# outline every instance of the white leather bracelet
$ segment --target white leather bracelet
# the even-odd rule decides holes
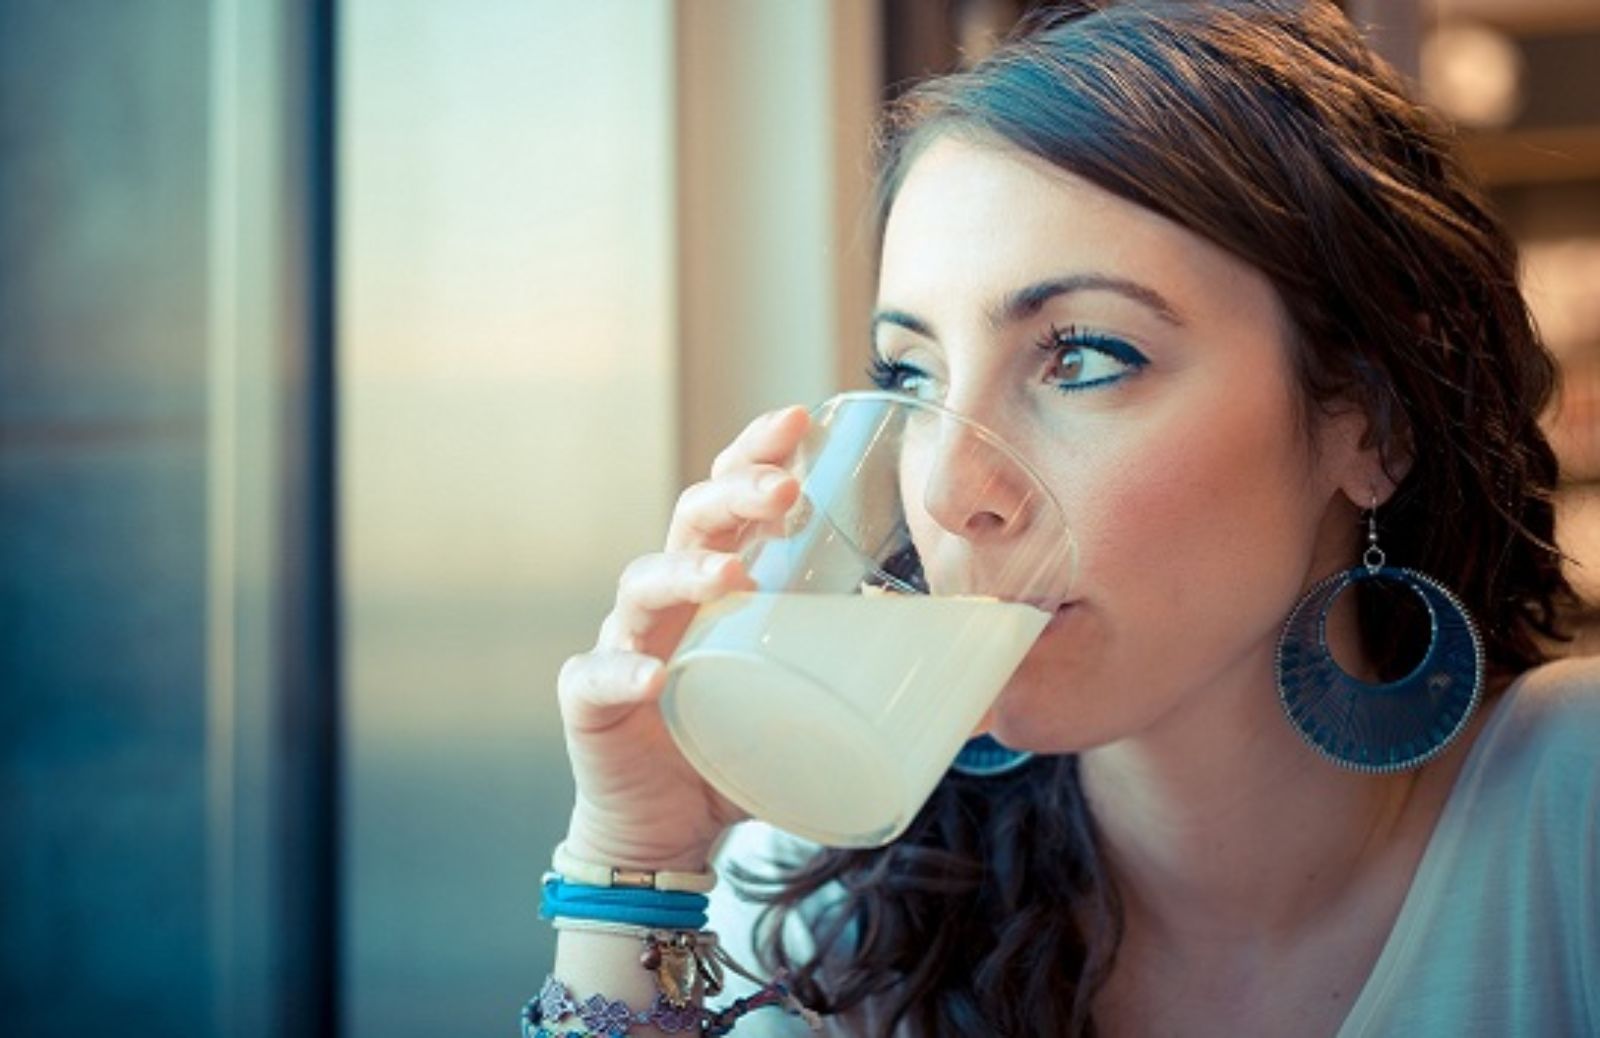
[[[718,877],[714,870],[696,873],[689,872],[657,871],[606,865],[581,860],[569,853],[564,842],[557,845],[552,856],[552,867],[564,880],[583,885],[607,888],[651,889],[665,892],[708,893],[715,887]]]
[[[595,933],[641,940],[669,941],[681,934],[689,934],[694,944],[701,949],[711,949],[718,944],[718,935],[711,931],[675,931],[656,928],[568,917],[562,917],[551,921],[553,928],[560,931]]]

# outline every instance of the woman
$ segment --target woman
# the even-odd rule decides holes
[[[1058,13],[969,72],[923,85],[891,114],[884,146],[882,261],[872,369],[881,386],[938,400],[995,428],[1029,458],[1064,502],[1081,554],[1074,600],[1009,683],[986,723],[1001,744],[1037,755],[1000,775],[951,774],[904,837],[880,851],[821,851],[744,828],[722,870],[770,874],[756,896],[776,912],[754,942],[791,991],[843,1034],[1563,1034],[1600,1032],[1600,671],[1582,662],[1548,663],[1570,592],[1551,538],[1555,460],[1536,422],[1555,377],[1516,288],[1515,248],[1449,150],[1447,133],[1416,105],[1329,3],[1084,4]],[[792,407],[752,423],[678,503],[663,552],[630,565],[594,651],[568,661],[558,684],[579,797],[556,870],[577,887],[601,865],[692,874],[637,882],[692,888],[739,812],[709,789],[674,750],[654,706],[667,659],[698,605],[749,584],[731,550],[740,523],[782,515],[799,491],[783,467],[807,421]],[[547,912],[569,927],[532,1030],[584,1032],[573,992],[650,1007],[674,949],[547,889]],[[1405,687],[1428,716],[1367,717],[1388,707],[1359,683],[1405,678],[1416,667],[1422,642],[1438,649]],[[727,945],[749,942],[756,911],[724,882],[712,911]],[[1356,735],[1330,731],[1315,696],[1354,689]],[[738,1034],[805,1033],[794,1016],[770,1009],[739,1021]],[[1314,636],[1324,612],[1335,671]],[[1381,746],[1394,724],[1419,734]],[[660,1012],[631,1033],[676,1022]],[[1419,594],[1436,622],[1416,623]]]

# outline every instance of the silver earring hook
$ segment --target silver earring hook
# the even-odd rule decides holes
[[[1378,537],[1376,523],[1377,500],[1375,492],[1371,499],[1371,505],[1367,515],[1367,547],[1362,557],[1363,564],[1369,573],[1375,573],[1385,565],[1386,559],[1385,553],[1378,545]]]

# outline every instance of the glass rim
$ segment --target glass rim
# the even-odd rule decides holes
[[[840,391],[808,409],[813,419],[826,409],[842,404],[859,401],[876,401],[914,406],[955,421],[973,432],[1009,459],[1022,471],[1053,509],[1067,532],[1068,551],[1072,553],[1074,540],[1064,507],[1034,466],[998,434],[978,421],[936,402],[893,391],[876,389]]]

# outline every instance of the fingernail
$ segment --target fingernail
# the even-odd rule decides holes
[[[700,563],[700,571],[709,576],[719,574],[725,565],[726,556],[719,554],[705,556]]]
[[[638,663],[635,667],[632,677],[634,687],[641,688],[647,686],[661,668],[660,661],[653,659],[649,659]]]
[[[794,410],[796,405],[789,405],[770,412],[765,417],[765,425],[771,426],[779,423],[790,413]]]
[[[756,489],[762,493],[769,493],[776,489],[787,478],[787,473],[776,471],[768,471],[759,476],[756,482]]]

